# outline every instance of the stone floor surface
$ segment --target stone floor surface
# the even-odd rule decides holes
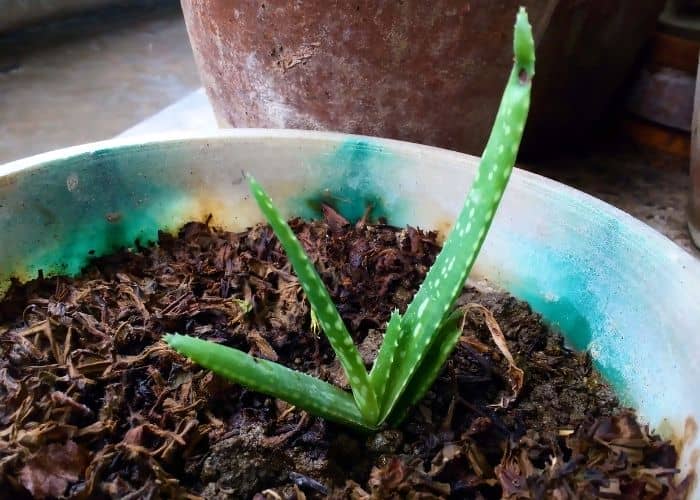
[[[178,1],[156,6],[123,9],[114,8],[9,34],[0,34],[0,163],[65,146],[105,139],[118,134],[199,87],[199,82]]]

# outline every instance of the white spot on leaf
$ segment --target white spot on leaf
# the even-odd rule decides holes
[[[424,313],[424,312],[427,307],[429,302],[429,298],[427,298],[423,300],[423,301],[420,305],[417,312],[417,318],[421,318]]]
[[[413,331],[413,336],[414,338],[418,336],[419,335],[422,328],[422,324],[419,322],[418,322],[415,327]]]

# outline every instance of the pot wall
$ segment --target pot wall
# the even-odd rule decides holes
[[[507,0],[499,1],[425,0],[344,2],[320,0],[255,2],[246,0],[181,0],[188,31],[201,77],[221,125],[236,127],[261,127],[330,130],[401,139],[477,154],[483,150],[511,65],[513,19],[519,5],[526,6],[535,31],[538,58],[536,82],[524,149],[549,151],[570,140],[585,137],[620,87],[663,5],[663,0],[640,2],[636,0]]]

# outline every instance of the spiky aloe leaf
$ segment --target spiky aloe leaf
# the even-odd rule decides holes
[[[342,424],[365,429],[371,426],[360,412],[351,395],[335,386],[303,373],[295,371],[277,363],[255,357],[238,350],[194,337],[174,334],[164,336],[164,341],[178,352],[186,356],[203,367],[253,390],[281,399],[313,414]]]
[[[454,311],[439,329],[436,339],[412,378],[407,388],[392,409],[388,417],[388,423],[392,426],[399,425],[406,415],[409,409],[423,398],[438,377],[456,345],[462,333],[464,314],[459,311]]]
[[[440,253],[419,290],[400,321],[401,338],[396,347],[382,345],[376,363],[381,365],[386,362],[382,357],[390,357],[395,360],[385,389],[379,397],[381,408],[380,422],[389,415],[429,352],[438,332],[436,325],[440,325],[452,307],[461,290],[481,247],[505,189],[514,165],[526,122],[530,101],[530,94],[535,58],[532,32],[525,9],[521,8],[517,16],[514,31],[514,64],[501,101],[491,134],[483,154],[471,189],[463,207]],[[377,377],[386,375],[376,371]],[[381,386],[374,380],[372,385]]]
[[[370,375],[370,380],[379,402],[381,402],[381,396],[387,386],[392,367],[395,361],[395,356],[398,349],[402,334],[401,329],[401,317],[398,311],[394,310],[391,314],[382,343],[379,350],[384,352],[383,356],[378,355],[372,368]],[[399,351],[405,354],[405,350]]]
[[[361,357],[324,284],[314,266],[291,229],[260,184],[249,174],[248,180],[251,191],[265,217],[280,241],[309,301],[313,311],[346,373],[356,402],[366,421],[376,423],[379,416],[379,406]]]
[[[462,210],[442,250],[404,316],[393,313],[380,351],[370,376],[365,370],[358,352],[323,283],[295,236],[258,183],[249,177],[250,186],[256,200],[282,244],[311,304],[313,316],[318,319],[348,376],[355,397],[329,384],[268,361],[258,359],[236,350],[193,338],[178,335],[166,336],[166,341],[174,348],[206,367],[253,389],[285,400],[324,418],[371,430],[390,416],[391,422],[399,422],[407,409],[421,398],[433,382],[457,341],[462,328],[455,328],[457,315],[449,313],[477,256],[508,181],[522,136],[529,106],[531,80],[534,74],[534,44],[525,9],[521,9],[516,20],[514,43],[515,63],[473,185]]]

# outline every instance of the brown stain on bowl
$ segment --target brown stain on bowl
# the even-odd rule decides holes
[[[119,222],[122,218],[122,214],[118,212],[110,212],[106,214],[105,215],[105,219],[110,223],[115,223]]]
[[[694,417],[688,416],[685,421],[683,439],[679,451],[679,455],[682,451],[683,447],[696,440],[698,433],[698,424]],[[690,478],[691,483],[688,491],[690,492],[694,491],[697,485],[697,466],[700,459],[700,449],[695,448],[690,452],[689,459],[689,469],[687,473]]]
[[[684,434],[684,441],[689,441],[695,439],[698,433],[698,425],[695,419],[689,416],[685,419]]]
[[[682,435],[677,431],[681,430],[679,425],[674,425],[670,419],[663,419],[662,423],[657,427],[656,432],[669,441],[676,448],[679,458],[687,453],[688,459],[688,469],[685,477],[689,477],[691,482],[688,492],[692,493],[695,489],[697,485],[697,468],[700,461],[700,449],[696,447],[691,450],[685,450],[690,446],[692,446],[698,436],[698,424],[695,416],[687,416],[684,421]]]
[[[437,218],[433,225],[432,229],[438,232],[437,240],[439,244],[443,244],[452,228],[454,224],[455,220],[454,218],[448,218]]]
[[[689,416],[685,419],[683,438],[681,443],[681,447],[685,446],[689,443],[695,441],[698,435],[698,424],[694,417]],[[697,448],[691,451],[690,460],[691,466],[694,471],[700,458],[700,449]]]
[[[0,176],[0,188],[6,188],[14,186],[17,183],[17,179],[15,175],[8,175],[4,176]]]

